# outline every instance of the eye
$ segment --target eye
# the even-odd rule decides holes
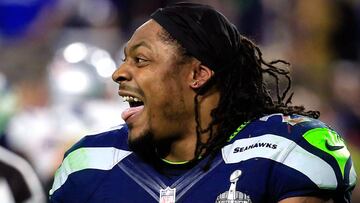
[[[134,57],[134,61],[136,65],[141,66],[143,66],[147,65],[147,62],[150,61],[142,57]]]
[[[141,63],[147,61],[145,59],[138,57],[136,57],[135,60],[136,63]]]

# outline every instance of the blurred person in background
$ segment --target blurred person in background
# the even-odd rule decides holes
[[[124,48],[125,58],[119,69],[113,75],[113,80],[119,84],[119,94],[131,106],[121,114],[126,124],[103,132],[86,136],[66,152],[62,163],[55,175],[54,183],[50,193],[50,202],[236,202],[351,202],[351,194],[356,182],[356,173],[348,150],[341,136],[327,125],[318,120],[319,112],[306,110],[303,106],[291,105],[292,94],[288,95],[291,85],[289,72],[280,67],[289,63],[281,60],[265,61],[259,48],[247,38],[241,35],[233,24],[211,7],[199,4],[181,3],[159,9],[152,14],[150,19],[136,30]],[[265,78],[264,74],[275,80],[274,93]],[[285,90],[281,92],[280,81],[284,78],[287,83]]]
[[[0,146],[0,203],[46,203],[46,197],[41,184],[35,172],[32,168],[29,163],[19,156],[12,152]]]
[[[7,139],[7,133],[6,129],[9,121],[16,110],[16,100],[13,94],[8,89],[7,81],[4,75],[0,73],[0,145],[0,203],[46,203],[46,198],[43,187],[36,173],[30,164],[23,158],[8,149],[11,148],[10,144]]]

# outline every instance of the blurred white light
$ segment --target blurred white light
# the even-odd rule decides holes
[[[84,72],[76,70],[72,70],[70,71],[66,71],[61,73],[58,78],[57,82],[61,91],[72,94],[80,94],[86,91],[90,86],[90,81],[88,77]]]
[[[111,76],[116,69],[116,65],[115,63],[110,56],[111,55],[107,52],[103,50],[100,49],[95,51],[94,52],[91,57],[91,64],[95,66],[97,73],[102,77],[107,78]]]
[[[90,60],[91,64],[95,65],[98,61],[104,58],[111,58],[109,53],[106,51],[101,49],[97,49],[91,54],[91,58]]]
[[[116,65],[114,61],[110,58],[103,58],[99,60],[93,65],[95,65],[97,72],[101,77],[107,78],[111,76],[116,69]]]
[[[70,63],[76,63],[82,61],[80,60],[84,60],[87,55],[88,51],[86,46],[82,43],[76,42],[78,43],[73,43],[67,46],[64,50],[63,55],[66,61]]]

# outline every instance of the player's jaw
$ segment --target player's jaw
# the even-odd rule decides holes
[[[134,139],[142,134],[144,130],[140,129],[145,127],[147,122],[146,121],[146,112],[147,106],[145,97],[141,90],[137,88],[122,85],[119,89],[119,95],[123,98],[124,102],[128,102],[129,104],[129,108],[125,109],[122,113],[122,117],[123,119],[126,123],[130,131],[129,140]]]

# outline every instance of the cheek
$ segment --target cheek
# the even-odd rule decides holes
[[[159,84],[154,91],[154,95],[156,95],[157,96],[153,99],[156,99],[160,108],[162,107],[165,112],[168,108],[170,108],[176,104],[180,103],[184,103],[184,94],[182,85],[179,81],[175,81],[171,79],[163,79]]]
[[[184,96],[185,92],[185,81],[184,77],[180,73],[170,72],[158,72],[154,78],[157,78],[146,84],[144,84],[144,88],[146,94],[148,107],[147,112],[147,117],[150,128],[157,131],[164,130],[164,125],[167,128],[172,128],[175,123],[179,123],[179,120],[186,120],[185,115],[189,114],[187,109],[186,111],[186,100]]]
[[[152,125],[157,124],[162,124],[168,126],[174,125],[172,122],[176,122],[180,120],[185,119],[185,115],[187,115],[186,105],[185,102],[183,87],[174,81],[169,81],[165,82],[155,90],[156,94],[153,94],[157,96],[151,99],[153,103],[149,109],[150,113],[150,120]]]

